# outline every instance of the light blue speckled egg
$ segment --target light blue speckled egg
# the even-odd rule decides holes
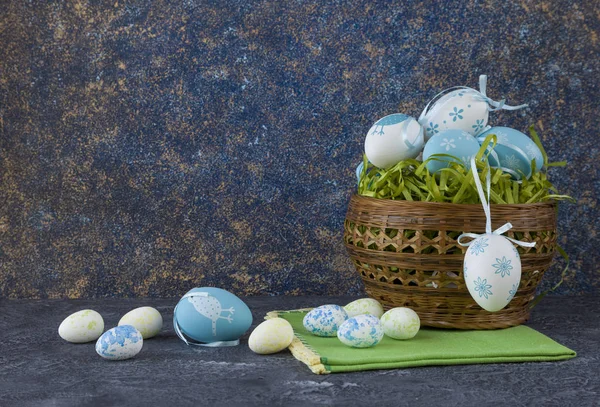
[[[225,290],[213,287],[193,288],[181,298],[174,311],[174,322],[175,330],[179,329],[186,336],[197,342],[206,343],[229,341],[237,341],[250,327],[252,323],[252,315],[250,309],[240,298]]]
[[[131,325],[122,325],[111,329],[106,332],[100,337],[96,343],[96,352],[103,358],[111,360],[123,360],[131,358],[135,356],[141,351],[143,344],[143,338],[141,333],[136,328]]]
[[[445,130],[454,129],[464,131],[474,136],[481,132],[487,125],[489,117],[489,107],[488,102],[484,99],[480,93],[473,89],[458,89],[446,94],[436,101],[429,105],[418,120],[425,130],[425,137],[427,140]]]
[[[459,159],[460,161],[455,160],[449,157],[439,157],[438,159],[443,161],[432,160],[426,164],[427,168],[432,174],[444,168],[448,167],[450,162],[458,162],[464,165],[468,168],[472,157],[476,155],[480,148],[480,146],[476,139],[472,135],[461,130],[446,130],[438,133],[431,137],[426,144],[424,149],[423,156],[424,161],[428,159],[435,154],[446,154],[451,155]]]
[[[337,333],[338,339],[347,346],[358,348],[365,348],[375,346],[380,342],[384,335],[383,329],[378,318],[372,315],[359,315],[349,319],[342,324]]]
[[[331,337],[336,336],[338,329],[348,318],[346,311],[341,307],[337,305],[323,305],[312,310],[306,314],[303,320],[303,324],[306,330],[316,336]]]
[[[514,179],[519,179],[523,177],[528,178],[532,175],[531,161],[535,158],[536,164],[536,171],[540,171],[543,166],[543,154],[533,140],[523,133],[512,128],[496,126],[489,129],[478,136],[478,140],[481,144],[488,135],[493,134],[497,135],[497,144],[489,158],[491,167],[500,167],[512,175]]]

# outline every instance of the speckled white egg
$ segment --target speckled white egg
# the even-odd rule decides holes
[[[372,298],[363,298],[353,301],[345,306],[344,308],[350,318],[359,315],[372,315],[379,318],[383,315],[384,311],[383,306],[376,300]]]
[[[388,310],[381,318],[381,322],[385,335],[394,339],[404,340],[413,338],[418,332],[420,328],[420,319],[417,313],[412,309],[404,307],[398,307]]]
[[[93,341],[99,338],[104,330],[104,322],[102,316],[97,312],[93,310],[85,309],[72,314],[63,320],[58,329],[59,336],[66,341],[74,343],[83,343]]]
[[[383,338],[384,332],[378,318],[372,315],[358,315],[348,319],[341,325],[337,333],[338,339],[344,344],[351,347],[362,348],[372,347],[378,344],[381,340]]]
[[[455,159],[448,157],[439,157],[428,162],[426,166],[430,173],[434,173],[449,166],[450,162],[457,162],[468,168],[470,165],[471,158],[475,156],[479,150],[480,146],[477,140],[472,135],[461,130],[446,130],[436,134],[427,141],[423,153],[423,160],[426,161],[433,155],[438,154],[446,154],[457,158]]]
[[[106,332],[100,337],[96,343],[96,352],[103,358],[111,360],[122,360],[129,359],[137,355],[141,350],[143,346],[143,338],[141,333],[134,327],[130,325],[122,325],[111,329]]]
[[[376,166],[380,168],[388,168],[403,160],[417,157],[423,148],[424,140],[424,131],[420,124],[412,117],[399,113],[386,116],[380,119],[370,128],[365,139],[365,153],[369,161]]]
[[[141,333],[144,339],[148,339],[154,337],[159,333],[163,325],[163,320],[159,311],[154,308],[146,306],[147,307],[141,307],[130,311],[121,318],[118,324],[119,326],[124,325],[132,325]]]
[[[279,352],[287,348],[291,343],[294,337],[294,332],[290,323],[284,319],[280,318],[273,318],[265,321],[258,325],[252,332],[248,341],[249,348],[254,352],[260,354],[271,354]]]
[[[464,259],[463,274],[466,285],[473,299],[484,309],[491,312],[499,311],[508,304],[515,294],[520,283],[521,273],[521,262],[518,252],[511,242],[502,235],[484,234],[471,242]]]
[[[514,179],[529,178],[533,170],[531,164],[533,159],[535,159],[536,165],[535,171],[540,171],[544,164],[542,152],[532,139],[520,131],[511,128],[496,126],[482,133],[477,138],[481,144],[489,134],[495,134],[497,137],[497,144],[489,158],[491,167],[500,167],[511,174]]]
[[[441,131],[452,129],[461,130],[474,136],[481,132],[487,125],[489,117],[489,107],[488,103],[479,92],[473,89],[458,89],[448,93],[427,107],[421,116],[419,121],[425,130],[425,136],[427,140]]]
[[[348,318],[346,311],[341,307],[337,305],[323,305],[312,310],[306,314],[303,320],[303,325],[307,331],[317,336],[330,337],[336,336],[339,328]]]

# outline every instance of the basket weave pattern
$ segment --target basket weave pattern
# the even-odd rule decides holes
[[[529,318],[529,303],[534,299],[536,287],[551,264],[556,245],[556,206],[555,202],[547,203],[507,205],[491,205],[492,229],[498,228],[509,221],[514,227],[503,235],[524,241],[537,242],[534,248],[516,247],[520,254],[522,265],[521,283],[515,297],[503,310],[493,313],[482,310],[471,297],[464,282],[462,267],[467,248],[459,245],[456,240],[463,232],[484,233],[486,220],[482,206],[478,204],[457,204],[384,200],[354,195],[351,199],[345,221],[344,241],[351,258],[364,283],[368,294],[382,303],[386,309],[403,306],[410,307],[418,313],[422,325],[443,328],[474,329],[494,329],[519,325]]]

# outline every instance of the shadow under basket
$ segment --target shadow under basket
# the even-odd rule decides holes
[[[528,319],[530,314],[529,306],[545,271],[550,267],[556,247],[557,208],[555,202],[528,204],[491,205],[492,230],[508,222],[514,226],[503,235],[522,241],[536,242],[536,246],[531,248],[516,246],[521,258],[522,266],[521,282],[514,298],[504,309],[493,313],[483,310],[470,296],[463,277],[463,259],[467,248],[457,244],[457,237],[464,232],[485,233],[486,218],[481,204],[459,204],[385,200],[354,195],[350,201],[344,227],[344,241],[350,256],[363,281],[368,294],[382,303],[383,308],[410,307],[419,315],[422,325],[441,328],[470,329],[495,329],[520,325]]]

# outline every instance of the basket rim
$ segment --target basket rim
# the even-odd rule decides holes
[[[384,205],[395,206],[399,207],[406,206],[415,206],[420,205],[424,207],[448,206],[468,208],[481,207],[481,203],[469,204],[457,204],[446,202],[435,202],[419,201],[397,200],[377,198],[364,196],[357,193],[353,193],[350,200],[355,200],[369,202]],[[546,202],[511,204],[500,204],[492,203],[490,207],[513,208],[527,208],[529,209],[533,207],[553,207],[557,205],[558,201],[554,200],[550,200]]]

